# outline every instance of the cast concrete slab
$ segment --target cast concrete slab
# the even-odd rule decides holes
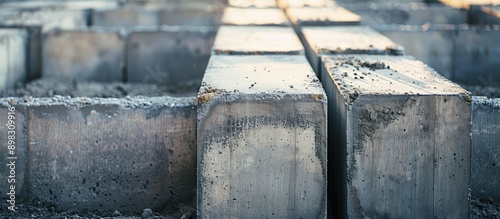
[[[302,45],[294,30],[290,27],[278,27],[256,26],[221,26],[218,31],[215,40],[212,50],[212,54],[232,54],[241,55],[264,54],[303,54],[304,50]]]
[[[29,177],[30,195],[44,203],[53,203],[64,209],[97,209],[110,211],[117,210],[124,212],[140,211],[145,208],[157,208],[167,204],[175,205],[183,201],[192,200],[195,194],[196,180],[196,97],[130,97],[118,99],[114,98],[74,98],[55,96],[51,98],[32,98],[28,104],[29,124]]]
[[[339,27],[302,27],[301,30],[305,44],[306,50],[306,54],[313,68],[318,75],[321,75],[321,56],[332,54],[352,54],[403,55],[404,51],[403,47],[397,44],[378,32],[367,26],[343,26]]]
[[[334,6],[336,5],[335,1],[329,0],[277,0],[278,4],[279,7],[283,9],[298,7],[329,7]]]
[[[231,7],[244,8],[277,8],[278,6],[276,0],[228,0],[227,4]]]
[[[323,81],[328,98],[329,108],[329,136],[337,141],[329,141],[329,160],[334,161],[329,164],[330,194],[334,199],[335,216],[352,218],[365,217],[424,218],[443,217],[461,218],[469,216],[470,159],[471,153],[470,96],[464,89],[442,77],[425,64],[410,57],[400,56],[354,55],[323,56]]]
[[[500,201],[500,173],[500,115],[500,98],[473,97],[472,108],[472,160],[471,164],[472,172],[472,184],[471,188],[473,196],[481,199],[492,199],[495,201]]]
[[[132,82],[154,83],[158,84],[177,85],[189,83],[193,83],[200,84],[209,59],[216,32],[216,29],[211,27],[162,27],[160,28],[134,28],[127,41],[127,81]]]
[[[288,19],[283,12],[283,11],[277,8],[239,8],[229,7],[224,10],[221,21],[222,25],[258,25],[269,26],[288,26],[289,24]]]
[[[17,83],[23,82],[27,79],[28,73],[27,65],[28,42],[28,34],[26,30],[22,28],[0,28],[0,88],[1,90],[10,88],[14,87]]]
[[[287,8],[286,13],[288,17],[297,31],[300,30],[300,27],[307,26],[321,26],[344,25],[357,25],[361,22],[361,17],[351,12],[340,6],[334,7],[327,7],[317,8],[313,7],[293,8]]]
[[[122,80],[122,71],[124,64],[125,42],[124,38],[117,29],[84,29],[80,30],[56,30],[45,33],[43,37],[42,62],[42,77],[59,77],[81,81],[98,81],[105,82]]]
[[[326,103],[323,89],[304,56],[300,55],[240,56],[217,55],[211,57],[202,85],[198,94],[198,188],[197,211],[200,218],[223,217],[246,218],[283,218],[287,217],[318,218],[326,218]]]

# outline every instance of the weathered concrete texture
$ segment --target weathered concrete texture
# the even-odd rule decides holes
[[[28,104],[29,120],[29,177],[30,195],[46,203],[52,203],[64,209],[97,209],[110,211],[117,210],[124,212],[138,211],[147,208],[156,208],[166,204],[174,204],[191,199],[195,196],[196,176],[196,106],[195,98],[149,97],[139,97],[123,99],[106,98],[64,98],[59,97],[31,99]]]
[[[220,25],[220,19],[222,14],[223,8],[221,4],[217,4],[217,2],[212,2],[212,4],[205,2],[184,2],[161,10],[160,15],[160,24],[167,25],[184,25],[207,26],[216,26]]]
[[[80,81],[99,81],[103,82],[116,81],[121,81],[124,62],[125,41],[118,31],[114,30],[96,29],[86,29],[82,30],[57,30],[45,33],[43,37],[42,62],[43,62],[42,77],[53,77],[70,79],[74,79]]]
[[[131,34],[127,43],[127,81],[132,82],[155,83],[161,84],[174,85],[192,82],[199,85],[208,62],[216,32],[215,28],[207,27],[162,27],[154,29],[136,28]]]
[[[336,141],[329,141],[329,173],[330,197],[334,198],[335,216],[341,218],[469,218],[470,155],[471,151],[470,97],[465,90],[445,79],[421,62],[409,57],[395,56],[361,56],[336,55],[323,57],[323,83],[328,96],[329,110],[329,137]]]
[[[306,26],[312,26],[351,25],[356,25],[360,23],[361,17],[341,7],[329,7],[319,8],[306,7],[302,8],[290,8],[286,9],[286,13],[296,30],[300,33],[300,28]]]
[[[94,26],[111,27],[120,27],[143,26],[154,26],[159,25],[159,10],[146,9],[142,8],[116,8],[118,9],[101,10],[97,10],[92,13],[92,23]]]
[[[27,38],[28,34],[26,30],[21,28],[0,28],[0,89],[5,89],[14,87],[15,83],[24,82],[27,78],[27,73],[28,69],[26,68],[28,59],[27,60],[28,45]]]
[[[321,56],[332,54],[372,54],[403,55],[404,51],[403,47],[393,42],[389,39],[376,31],[367,26],[348,26],[344,27],[302,27],[301,32],[306,49],[306,55],[313,68],[319,77],[321,77]]]
[[[230,7],[225,9],[221,21],[222,25],[252,25],[275,26],[289,26],[288,18],[285,15],[280,9],[274,8],[234,8]]]
[[[303,56],[278,55],[262,56],[235,56],[220,55],[212,56],[198,95],[198,186],[197,205],[199,218],[286,218],[290,217],[305,218],[326,218],[326,108],[325,95],[321,85]]]
[[[232,7],[245,8],[277,8],[278,6],[276,0],[228,0],[227,2],[228,6]]]
[[[399,4],[397,3],[385,3],[373,4],[359,3],[357,4],[343,4],[344,7],[361,16],[363,25],[393,24],[416,25],[423,25],[427,23],[436,24],[463,24],[468,22],[468,14],[466,10],[462,9],[456,9],[445,6],[441,4],[408,3]]]
[[[0,197],[5,201],[13,199],[17,203],[28,197],[28,189],[27,176],[28,172],[27,159],[27,142],[26,115],[25,107],[17,104],[21,99],[13,98],[0,98],[0,125],[0,140],[2,143],[2,150],[0,150],[1,161],[0,170]]]
[[[221,26],[218,31],[215,40],[212,50],[212,54],[233,54],[237,55],[282,54],[304,54],[304,49],[299,39],[291,27],[277,27],[255,26]]]
[[[478,198],[491,198],[496,201],[500,201],[500,115],[500,98],[473,97],[472,106],[472,164],[472,195]]]
[[[277,0],[278,4],[279,7],[283,9],[291,8],[310,7],[331,7],[336,5],[335,1],[329,0]]]

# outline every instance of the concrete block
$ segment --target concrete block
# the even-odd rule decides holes
[[[30,170],[29,177],[30,195],[46,203],[52,203],[64,209],[97,209],[107,211],[133,212],[148,208],[154,209],[167,204],[173,205],[183,201],[192,200],[195,194],[196,180],[195,174],[196,170],[196,99],[192,97],[173,98],[168,96],[160,97],[133,97],[124,99],[106,98],[65,98],[58,96],[51,98],[37,98],[30,101],[28,106],[29,118],[29,162]]]
[[[440,74],[449,79],[453,78],[453,68],[454,62],[453,58],[454,42],[456,31],[450,30],[449,25],[443,26],[439,25],[423,26],[411,26],[389,25],[379,25],[373,27],[396,43],[402,45],[405,49],[405,53],[413,56],[432,67],[434,69]]]
[[[91,29],[86,29],[82,30],[57,30],[45,33],[43,37],[42,62],[43,62],[42,77],[59,77],[81,81],[102,81],[100,82],[118,81],[122,80],[123,73],[125,41],[117,30]]]
[[[308,7],[329,7],[336,6],[336,2],[331,0],[277,0],[278,6],[283,9],[291,8]]]
[[[427,23],[434,24],[463,24],[468,22],[468,14],[466,10],[462,9],[456,9],[440,4],[408,3],[385,3],[373,4],[360,3],[356,4],[345,4],[344,7],[361,16],[363,25],[395,24],[410,25],[423,25]]]
[[[305,218],[326,218],[326,108],[325,95],[321,85],[303,56],[280,55],[260,56],[237,56],[219,55],[212,56],[198,95],[198,124],[197,128],[198,154],[198,192],[197,198],[198,218],[286,218],[290,217]]]
[[[127,81],[132,82],[157,83],[160,84],[175,85],[192,82],[200,84],[209,59],[216,32],[216,28],[206,27],[185,27],[181,28],[173,27],[163,27],[159,29],[146,29],[136,28],[131,34],[127,43]]]
[[[500,83],[500,72],[497,70],[500,69],[500,63],[498,57],[500,57],[500,32],[500,28],[493,29],[489,29],[482,28],[474,29],[461,29],[454,32],[455,40],[454,39],[453,62],[453,80],[463,82],[470,84],[482,84],[486,86],[498,86]]]
[[[286,9],[286,13],[293,25],[297,32],[300,32],[300,28],[306,26],[321,26],[356,25],[360,23],[361,17],[341,7],[330,7],[316,8],[307,7],[303,8],[290,8]]]
[[[500,116],[500,98],[473,97],[472,106],[472,160],[471,164],[472,172],[472,195],[480,199],[483,198],[491,198],[496,201],[500,201]]]
[[[227,7],[224,11],[221,21],[222,25],[252,25],[275,26],[289,26],[288,18],[285,15],[280,9],[276,8],[237,8]]]
[[[278,6],[276,0],[228,0],[228,6],[232,7],[243,8],[277,8]]]
[[[212,50],[212,54],[234,54],[238,55],[243,54],[248,55],[257,54],[255,55],[264,54],[304,54],[304,49],[299,39],[291,27],[276,27],[254,26],[221,26],[218,31],[215,40]]]
[[[473,13],[475,23],[482,24],[500,24],[500,5],[496,6],[484,6],[480,5],[482,6],[476,6],[472,8],[471,9],[471,13]]]
[[[500,5],[500,1],[498,0],[439,0],[437,1],[445,5],[455,8],[465,9],[469,9],[472,7],[470,6],[479,5]]]
[[[101,10],[97,10],[93,12],[92,17],[92,23],[94,26],[109,27],[120,27],[143,26],[156,26],[160,24],[159,19],[159,10],[146,9],[140,8],[116,8],[118,9]]]
[[[457,85],[445,79],[426,65],[410,57],[398,56],[354,55],[323,56],[323,83],[328,97],[329,109],[329,119],[328,136],[335,141],[329,141],[329,185],[330,197],[333,197],[335,217],[345,218],[469,218],[469,213],[471,141],[470,108],[471,99],[468,93]]]
[[[165,25],[180,25],[203,26],[219,26],[223,8],[220,4],[212,4],[200,2],[188,2],[186,3],[178,4],[171,7],[168,7],[160,11],[160,24]]]
[[[26,30],[21,28],[0,28],[0,90],[6,89],[14,87],[17,83],[26,81],[28,75],[27,72],[28,71],[27,67],[28,55],[27,56],[28,49],[28,45],[27,38],[28,34]]]
[[[301,32],[306,50],[306,55],[313,68],[319,77],[321,77],[321,56],[335,54],[376,54],[399,55],[404,55],[404,48],[395,43],[386,37],[369,27],[361,26],[348,26],[344,27],[302,27]]]
[[[33,11],[29,11],[21,13],[20,15],[8,20],[2,21],[1,20],[0,24],[8,26],[29,27],[41,27],[42,31],[45,32],[55,29],[69,29],[82,28],[87,27],[88,19],[88,11],[84,10],[63,10],[45,9],[43,10]]]
[[[5,201],[9,202],[7,206],[16,205],[20,202],[28,197],[28,189],[27,176],[28,172],[27,157],[27,131],[26,127],[27,120],[25,107],[17,103],[22,100],[16,98],[0,98],[0,112],[2,116],[0,116],[0,139],[3,147],[0,151],[0,160],[2,164],[0,166],[0,197]],[[14,200],[11,204],[9,200]]]

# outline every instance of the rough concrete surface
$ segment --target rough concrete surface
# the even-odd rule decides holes
[[[278,27],[256,26],[221,26],[218,31],[215,40],[212,50],[213,55],[214,54],[256,55],[263,54],[286,54],[295,55],[304,53],[304,49],[299,39],[291,27]]]
[[[127,42],[127,81],[132,82],[162,84],[172,86],[193,81],[199,85],[208,62],[217,29],[210,27],[164,27],[158,28],[137,28],[131,33]]]
[[[227,4],[231,7],[246,8],[277,8],[278,6],[276,0],[228,0]]]
[[[212,56],[198,95],[198,218],[207,218],[232,217],[239,218],[277,218],[290,217],[313,218],[326,218],[326,106],[324,91],[304,56],[279,55],[263,56],[235,56],[219,55]]]
[[[500,99],[498,98],[474,97],[472,104],[472,141],[473,145],[472,152],[472,195],[480,199],[491,199],[497,202],[500,202],[500,115]]]
[[[28,175],[29,195],[46,203],[52,203],[64,209],[88,209],[117,210],[125,212],[131,212],[149,208],[158,208],[166,204],[173,204],[192,199],[195,195],[196,143],[196,113],[194,97],[177,98],[169,97],[133,97],[121,99],[109,98],[72,98],[57,96],[50,98],[31,98],[25,101],[29,118],[28,129],[29,133],[28,146],[29,155],[28,164],[30,168]]]
[[[81,81],[98,81],[103,82],[118,81],[122,81],[125,49],[125,40],[117,30],[95,29],[85,29],[81,30],[56,30],[44,34],[42,48],[42,77],[51,77],[73,79]]]
[[[224,10],[221,22],[222,25],[238,25],[277,26],[289,26],[288,18],[285,15],[281,9],[275,8],[237,8],[229,7]]]
[[[330,141],[329,160],[333,161],[330,165],[330,195],[334,200],[334,216],[356,218],[365,217],[376,218],[380,217],[399,218],[425,218],[442,217],[461,218],[469,216],[470,156],[471,156],[470,97],[466,91],[442,77],[423,63],[409,57],[395,56],[357,56],[339,55],[323,57],[323,80],[329,103],[329,136],[338,141]]]
[[[305,27],[301,28],[301,32],[306,50],[306,55],[313,68],[320,78],[321,76],[321,56],[335,54],[375,54],[380,55],[384,54],[391,55],[403,55],[404,51],[403,47],[395,43],[386,37],[371,28],[367,26],[345,26],[340,27]]]

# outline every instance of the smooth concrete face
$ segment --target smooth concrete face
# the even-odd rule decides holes
[[[186,28],[177,28],[173,27],[154,30],[147,30],[141,31],[139,28],[132,32],[127,43],[127,80],[131,82],[154,83],[172,85],[195,83],[199,85],[208,62],[216,31],[214,28],[198,27]]]
[[[247,55],[274,54],[291,54],[289,55],[304,54],[304,49],[299,39],[291,27],[276,27],[254,26],[221,26],[218,31],[216,37],[212,50],[212,54],[224,54]]]
[[[28,34],[26,30],[21,28],[16,29],[14,28],[0,28],[0,90],[11,88],[15,86],[18,82],[23,82],[27,79],[28,73],[27,65],[28,57],[28,38],[27,40]]]
[[[313,68],[320,78],[321,76],[321,56],[332,54],[372,54],[381,55],[385,54],[390,55],[404,55],[404,48],[395,43],[386,37],[371,28],[367,26],[348,26],[344,27],[301,27],[301,34],[306,47],[306,54]]]
[[[163,97],[135,97],[123,99],[104,98],[66,98],[56,97],[31,99],[28,105],[29,129],[28,154],[30,196],[36,198],[45,203],[53,203],[63,209],[96,209],[110,211],[133,212],[148,208],[157,208],[167,204],[175,205],[183,201],[192,200],[195,194],[196,180],[196,102],[194,97],[179,98]]]
[[[154,10],[139,8],[121,8],[105,10],[97,10],[92,13],[92,23],[94,26],[109,27],[121,27],[144,26],[155,26],[159,25],[159,10]]]
[[[216,55],[211,57],[202,85],[198,94],[198,195],[197,205],[199,218],[279,218],[290,217],[313,218],[326,218],[326,106],[324,91],[304,56],[236,56]]]
[[[467,10],[450,8],[441,4],[407,3],[383,3],[373,4],[359,3],[357,4],[343,4],[344,7],[361,16],[363,25],[397,24],[406,25],[423,25],[427,23],[436,24],[463,24],[468,22],[468,15]]]
[[[228,6],[232,7],[243,8],[277,8],[278,6],[276,0],[228,0],[227,2]]]
[[[472,108],[472,141],[473,145],[472,150],[472,185],[471,190],[474,197],[487,199],[491,198],[495,201],[500,201],[500,146],[500,98],[473,97]]]
[[[339,6],[334,7],[329,7],[315,8],[311,7],[297,8],[287,8],[286,13],[293,25],[297,31],[302,27],[309,26],[321,26],[356,25],[360,23],[361,17]]]
[[[329,137],[337,140],[329,142],[329,186],[329,195],[333,200],[335,217],[359,218],[363,217],[376,218],[380,217],[401,218],[460,218],[469,217],[470,158],[471,154],[470,97],[463,89],[440,76],[426,65],[409,57],[393,56],[358,56],[338,55],[323,57],[323,83],[328,96],[329,110]]]
[[[28,188],[27,177],[28,171],[27,158],[27,141],[28,143],[26,124],[27,123],[25,107],[19,103],[23,100],[19,98],[0,98],[0,112],[3,116],[0,117],[0,139],[3,147],[0,153],[2,165],[0,165],[0,196],[4,201],[11,200],[13,198],[16,204],[28,198]]]
[[[221,21],[222,25],[240,25],[275,26],[289,26],[288,18],[285,15],[280,9],[274,8],[237,8],[227,7],[224,11]]]
[[[42,55],[43,63],[42,77],[54,77],[72,79],[79,81],[98,81],[102,82],[117,81],[121,81],[123,73],[125,41],[118,31],[90,29],[84,30],[52,31],[44,34]]]

